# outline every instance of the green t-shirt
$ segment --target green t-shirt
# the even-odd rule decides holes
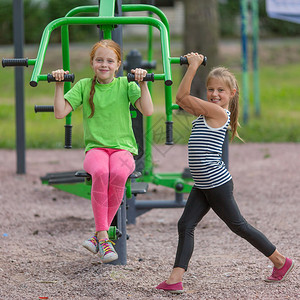
[[[79,81],[63,96],[70,104],[74,110],[83,104],[83,120],[85,151],[88,151],[93,148],[109,148],[129,150],[133,155],[137,155],[138,149],[134,134],[132,127],[132,123],[130,111],[130,103],[133,105],[141,96],[141,92],[139,86],[134,82],[128,82],[126,77],[118,77],[108,84],[95,83],[95,92],[93,100],[95,107],[94,117],[90,118],[91,110],[89,103],[89,97],[91,89],[92,79],[86,78]]]

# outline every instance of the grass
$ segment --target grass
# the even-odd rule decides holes
[[[239,131],[241,136],[248,142],[300,142],[300,131],[299,120],[300,102],[298,101],[300,98],[300,91],[298,85],[298,77],[300,73],[300,64],[289,64],[278,67],[279,66],[272,66],[262,67],[260,71],[260,85],[261,113],[260,117],[256,117],[252,109],[248,124],[242,125],[242,127]],[[250,93],[250,98],[253,99],[253,93]],[[251,107],[253,108],[254,104],[252,103]]]
[[[298,86],[300,67],[299,63],[290,62],[280,65],[269,64],[260,66],[260,96],[261,114],[258,118],[254,113],[252,83],[251,72],[249,78],[250,97],[249,112],[249,120],[247,124],[243,124],[243,120],[240,118],[241,127],[239,131],[241,137],[247,142],[300,142],[299,112],[300,108],[300,90]],[[64,120],[56,120],[52,113],[34,113],[34,105],[53,105],[54,85],[42,82],[35,89],[29,86],[32,68],[24,69],[25,81],[25,96],[26,144],[27,148],[61,148],[64,144]],[[1,98],[0,103],[0,123],[1,131],[0,148],[15,149],[15,111],[14,88],[14,68],[5,68],[0,71]],[[156,112],[152,118],[152,124],[154,143],[165,143],[165,124],[163,82],[154,82],[152,94]],[[190,133],[191,121],[195,118],[183,112],[174,112],[173,118],[174,124],[174,143],[186,144]],[[72,143],[74,148],[83,147],[83,134],[81,116],[81,110],[73,112],[72,119],[73,130]],[[84,52],[80,58],[76,57],[76,62],[72,70],[76,75],[76,80],[91,74],[88,65],[87,56]],[[181,67],[172,66],[173,83],[173,100],[181,77]],[[50,70],[56,68],[55,64],[59,65],[60,61],[55,61],[55,54],[53,59],[45,62],[43,74]],[[242,91],[241,71],[235,71]],[[240,108],[241,106],[240,116],[242,117],[243,95],[241,95]],[[10,56],[6,53],[1,53],[5,58]],[[26,54],[30,57],[35,57],[35,54]],[[172,52],[172,57],[178,54]],[[77,55],[82,52],[78,50]],[[155,71],[159,73],[160,69]]]

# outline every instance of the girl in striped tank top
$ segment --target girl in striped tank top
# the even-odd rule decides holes
[[[188,198],[184,211],[178,223],[178,231],[179,237],[177,251],[174,266],[168,279],[160,284],[156,288],[175,293],[183,293],[182,280],[193,252],[194,244],[194,231],[196,226],[207,213],[211,209],[221,218],[232,231],[249,242],[264,255],[269,258],[274,265],[272,274],[264,281],[271,282],[279,282],[284,280],[293,267],[294,262],[280,253],[272,243],[263,234],[248,223],[241,214],[233,195],[233,184],[231,176],[222,160],[222,147],[227,129],[230,125],[232,134],[231,141],[235,136],[240,138],[237,131],[238,123],[238,112],[239,90],[237,81],[233,74],[227,69],[222,67],[215,68],[209,73],[206,84],[207,88],[207,102],[190,95],[191,84],[198,68],[203,61],[204,55],[192,52],[186,55],[189,65],[186,73],[179,87],[176,97],[176,103],[186,111],[197,117],[194,121],[188,145],[189,163],[190,170],[195,183]]]

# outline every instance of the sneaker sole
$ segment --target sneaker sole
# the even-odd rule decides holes
[[[263,281],[270,283],[278,283],[282,282],[286,280],[286,278],[290,272],[291,272],[294,267],[295,264],[293,260],[292,263],[292,265],[290,267],[287,271],[286,273],[281,280],[275,280],[277,281],[273,280],[266,279]]]
[[[104,259],[100,257],[100,261],[105,264],[106,263],[108,263],[114,261],[118,259],[118,255],[114,256],[108,257]]]
[[[184,290],[175,290],[161,289],[160,288],[157,290],[161,290],[168,293],[176,294],[180,294],[184,293]]]
[[[184,293],[184,290],[164,290],[166,291],[173,294],[180,294]]]
[[[94,248],[96,247],[92,247],[89,242],[85,242],[87,241],[83,242],[82,246],[94,254],[96,254],[99,252]]]

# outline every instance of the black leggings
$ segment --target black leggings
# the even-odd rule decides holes
[[[232,180],[218,187],[211,189],[199,189],[194,186],[192,189],[188,199],[183,213],[178,222],[178,230],[179,238],[178,245],[174,267],[179,267],[186,270],[194,248],[194,231],[196,226],[207,213],[210,208],[221,218],[234,233],[245,239],[266,256],[268,257],[275,251],[276,247],[259,231],[246,222],[241,214],[233,196],[233,183]]]

